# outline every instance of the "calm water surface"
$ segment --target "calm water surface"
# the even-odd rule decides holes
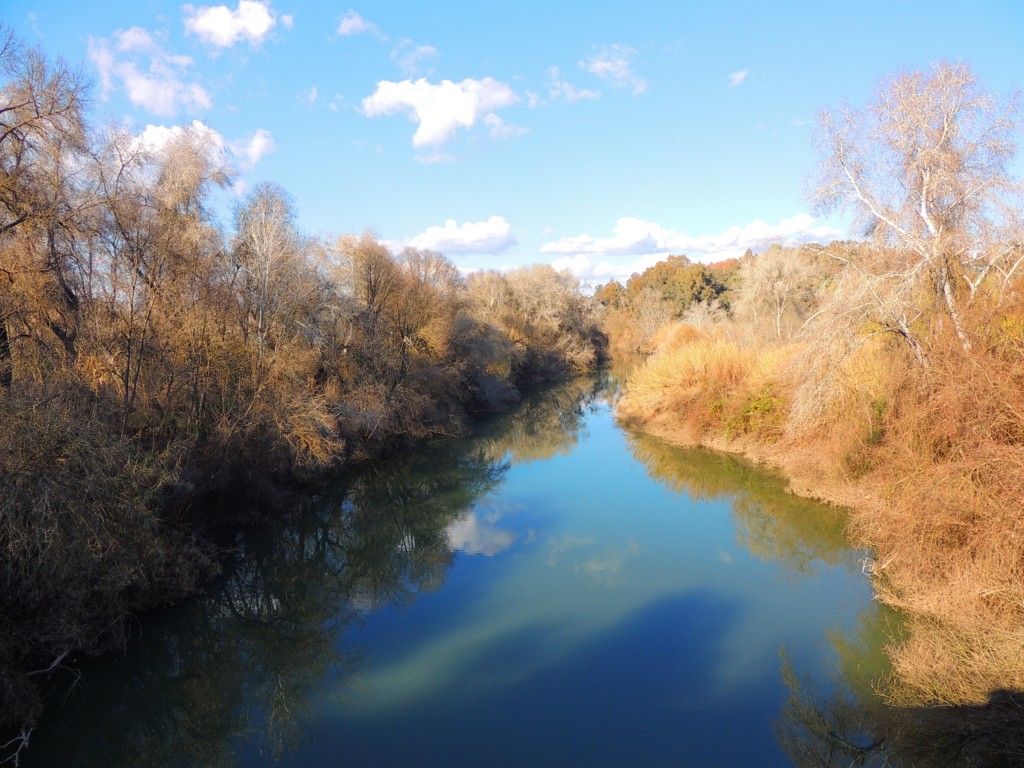
[[[200,600],[142,620],[127,654],[89,664],[70,693],[55,698],[23,764],[102,766],[673,766],[830,764],[817,756],[855,746],[880,764],[886,755],[870,742],[873,712],[880,707],[870,687],[886,670],[880,648],[888,622],[842,533],[841,513],[785,494],[781,480],[730,457],[670,447],[656,440],[623,432],[612,417],[608,384],[589,380],[545,393],[466,440],[437,444],[338,486],[296,520],[249,536],[221,582]]]

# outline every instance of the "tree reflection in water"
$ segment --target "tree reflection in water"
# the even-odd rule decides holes
[[[303,724],[323,680],[333,674],[345,680],[360,664],[358,654],[345,646],[344,630],[368,610],[413,599],[418,592],[440,588],[455,556],[447,529],[502,482],[510,461],[527,461],[565,451],[578,440],[587,406],[598,389],[590,378],[527,400],[516,412],[492,422],[480,438],[431,445],[410,455],[370,467],[345,485],[333,489],[289,520],[273,522],[240,538],[237,556],[226,566],[223,578],[206,594],[172,610],[146,618],[135,643],[124,656],[101,659],[86,668],[83,679],[66,694],[55,694],[23,760],[22,765],[129,766],[236,766],[239,749],[257,749],[264,758],[275,761],[304,740]]]
[[[775,727],[779,742],[796,767],[837,768],[851,766],[902,766],[909,768],[1024,766],[1024,693],[998,690],[990,694],[986,704],[958,706],[889,706],[879,691],[901,685],[890,665],[886,649],[898,646],[907,630],[903,618],[880,604],[874,604],[852,631],[829,634],[839,660],[837,676],[826,685],[799,674],[783,651],[781,675],[790,694]],[[675,491],[702,500],[730,497],[738,543],[759,558],[783,562],[796,571],[804,572],[818,559],[833,565],[850,554],[843,535],[844,513],[785,493],[785,481],[737,457],[703,450],[674,447],[654,437],[630,434],[631,452],[646,468],[650,476]]]
[[[649,475],[677,493],[683,493],[698,501],[730,498],[738,544],[760,559],[778,561],[797,571],[806,571],[816,559],[831,565],[849,556],[849,547],[843,534],[845,511],[787,493],[785,479],[736,456],[695,448],[681,448],[643,434],[629,433],[632,455],[645,466]]]
[[[1024,765],[1024,696],[1019,692],[995,691],[986,704],[940,707],[886,707],[877,695],[864,695],[839,681],[835,690],[826,693],[800,677],[784,662],[783,677],[789,690],[789,696],[776,728],[780,743],[795,765],[801,768],[837,768],[849,766],[903,766],[907,768],[1005,768]]]
[[[497,422],[494,431],[487,430],[481,437],[486,449],[486,455],[493,461],[507,460],[513,465],[545,460],[570,453],[584,436],[585,415],[605,386],[606,379],[583,377],[526,398],[516,411]]]

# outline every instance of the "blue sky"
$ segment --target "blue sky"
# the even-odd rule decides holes
[[[235,196],[265,179],[278,182],[295,197],[304,230],[327,236],[371,230],[397,250],[407,244],[441,250],[463,269],[502,268],[542,261],[571,269],[584,279],[624,278],[672,252],[711,262],[763,246],[769,239],[826,240],[846,234],[841,219],[815,219],[805,195],[817,161],[812,136],[817,111],[843,100],[862,105],[885,76],[945,59],[968,61],[986,89],[1003,94],[1024,84],[1024,0],[805,2],[520,2],[423,2],[303,3],[292,0],[232,0],[227,5],[141,0],[106,0],[93,6],[56,0],[0,0],[0,17],[26,41],[82,67],[93,82],[92,124],[119,123],[157,143],[175,126],[200,121],[213,133],[236,172]]]

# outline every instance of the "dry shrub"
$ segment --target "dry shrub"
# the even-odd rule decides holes
[[[892,664],[892,671],[881,688],[888,701],[898,707],[975,704],[986,702],[994,691],[1024,691],[1024,634],[1019,627],[994,625],[989,621],[990,617],[975,614],[970,618],[987,622],[968,626],[967,619],[953,623],[911,615],[906,618],[904,629],[906,639],[887,648]]]
[[[146,454],[107,426],[90,395],[70,389],[40,401],[22,393],[5,395],[0,418],[0,659],[5,662],[0,678],[25,665],[41,666],[73,650],[98,651],[122,639],[127,613],[190,592],[205,575],[199,565],[209,566],[208,560],[178,532],[169,528],[156,512],[160,492],[175,478],[170,457]],[[27,678],[14,675],[0,689],[0,719],[31,717],[38,702]]]
[[[851,347],[841,343],[812,342],[801,348],[793,360],[788,373],[793,385],[792,405],[786,427],[788,443],[795,454],[803,453],[806,459],[833,477],[852,479],[865,475],[878,459],[875,448],[885,437],[888,421],[898,394],[913,383],[913,361],[909,352],[887,337],[873,337]]]
[[[716,429],[731,438],[741,433],[757,432],[763,437],[776,437],[785,418],[786,394],[783,372],[795,349],[788,346],[757,349],[743,346],[719,333],[708,333],[683,323],[676,323],[660,330],[656,337],[658,352],[630,376],[627,393],[618,404],[617,414],[626,421],[645,423],[660,422],[662,426],[677,430],[684,440],[697,440],[708,431]]]
[[[881,599],[912,614],[912,632],[906,642],[893,651],[905,698],[915,689],[922,701],[979,701],[995,687],[1024,686],[1024,518],[1020,515],[1024,489],[1024,374],[1019,365],[984,352],[966,352],[950,344],[923,375],[922,387],[905,389],[896,402],[884,441],[874,450],[874,467],[866,479],[883,492],[884,502],[855,516],[852,533],[875,548],[878,562],[876,583]]]

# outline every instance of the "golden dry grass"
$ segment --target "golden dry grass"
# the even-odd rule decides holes
[[[701,436],[715,429],[735,433],[762,432],[776,436],[786,409],[783,381],[787,364],[795,352],[795,346],[760,348],[744,346],[720,333],[705,332],[683,323],[676,323],[661,329],[655,338],[657,353],[635,371],[628,381],[626,394],[618,404],[617,414],[621,419],[647,425],[657,421],[660,426],[678,430],[680,438],[688,442],[700,441]]]

